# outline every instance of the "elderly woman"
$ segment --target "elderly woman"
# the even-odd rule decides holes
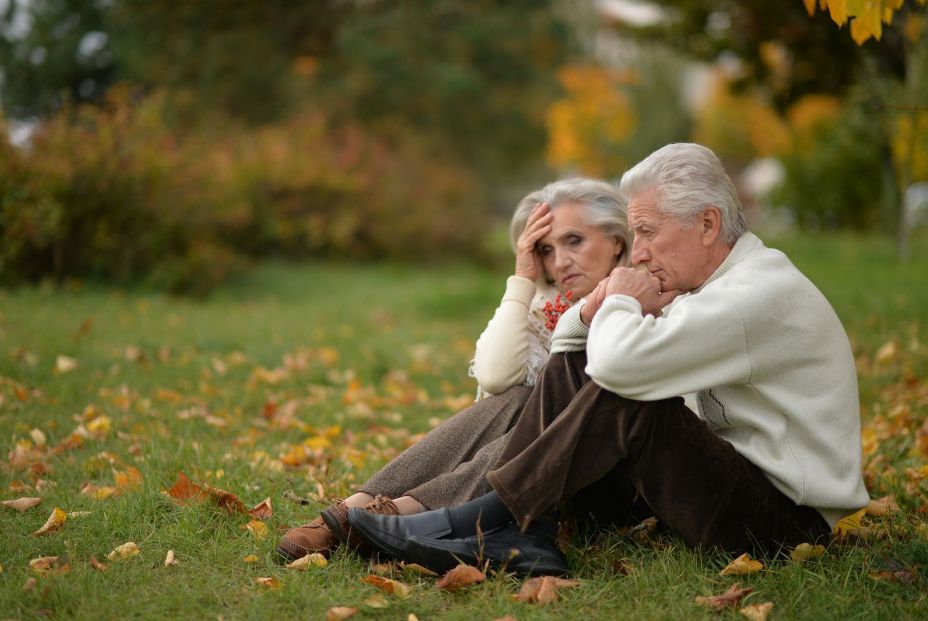
[[[510,226],[510,240],[516,256],[514,275],[508,278],[502,301],[479,339],[469,373],[479,382],[477,401],[436,428],[381,469],[353,495],[328,507],[310,523],[287,531],[276,550],[289,561],[315,552],[327,554],[344,541],[356,547],[366,544],[351,534],[346,515],[352,506],[385,515],[408,515],[431,509],[462,504],[491,490],[484,476],[501,455],[510,431],[549,356],[552,322],[558,294],[575,301],[590,293],[617,265],[627,265],[630,243],[625,204],[615,188],[604,181],[580,178],[554,182],[526,196],[517,207]]]

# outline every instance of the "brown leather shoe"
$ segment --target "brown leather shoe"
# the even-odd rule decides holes
[[[328,557],[333,550],[339,545],[340,541],[331,530],[320,515],[307,524],[289,529],[277,546],[277,552],[290,563],[311,553],[320,553]],[[345,506],[341,500],[329,507],[327,511],[338,505]]]
[[[351,528],[347,518],[349,508],[342,502],[338,502],[322,512],[321,517],[339,542],[348,544],[351,549],[363,555],[371,556],[375,551],[360,535]],[[379,495],[360,508],[365,511],[383,515],[399,515],[399,511],[390,498]]]

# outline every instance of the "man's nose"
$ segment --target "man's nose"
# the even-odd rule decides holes
[[[634,266],[646,262],[650,259],[650,254],[645,243],[643,243],[637,236],[632,243],[631,261]]]

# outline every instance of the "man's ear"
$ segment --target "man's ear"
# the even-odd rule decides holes
[[[710,206],[701,213],[698,220],[703,246],[708,247],[713,245],[721,235],[721,215],[720,210],[716,207]]]

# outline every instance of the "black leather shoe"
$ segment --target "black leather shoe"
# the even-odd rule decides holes
[[[401,559],[405,558],[407,544],[410,538],[415,535],[436,539],[452,534],[452,527],[447,508],[403,516],[390,516],[374,514],[354,507],[348,513],[348,521],[352,528],[352,532],[357,533],[381,553]]]
[[[494,569],[513,572],[519,575],[565,575],[568,571],[566,558],[556,545],[554,538],[546,534],[540,536],[529,531],[522,533],[514,523],[482,535],[460,539],[439,539],[413,535],[407,544],[404,560],[422,565],[439,573],[448,572],[460,563],[481,566],[486,562]]]

